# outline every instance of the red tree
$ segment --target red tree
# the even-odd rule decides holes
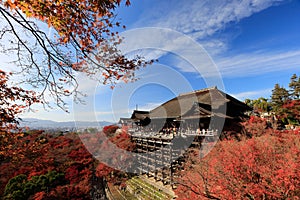
[[[291,199],[299,197],[300,193],[300,169],[299,171],[300,163],[299,157],[300,153],[300,139],[298,135],[290,134],[272,135],[266,135],[239,142],[235,141],[221,141],[205,158],[201,159],[197,156],[199,150],[195,150],[195,155],[190,154],[185,167],[185,171],[178,180],[180,184],[176,191],[180,199],[185,198],[191,195],[198,199],[257,199]]]
[[[3,71],[1,69],[0,71],[0,106],[1,104],[0,111],[0,131],[6,129],[4,130],[9,130],[10,126],[15,125],[17,122],[16,116],[21,113],[27,108],[34,103],[35,103],[39,102],[36,96],[35,92],[26,90],[19,87],[13,86],[9,86],[8,83],[9,79],[9,75]]]

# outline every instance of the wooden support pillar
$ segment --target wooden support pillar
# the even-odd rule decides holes
[[[150,170],[149,165],[149,147],[148,146],[149,142],[149,138],[146,138],[146,149],[147,153],[145,154],[147,154],[146,159],[146,165],[147,163],[146,168],[147,175],[149,178],[149,168]]]
[[[157,152],[156,145],[156,140],[154,140],[154,145],[153,143],[154,147],[154,160],[155,158],[154,167],[155,165],[154,174],[154,179],[157,180],[157,163],[158,165],[157,161],[156,152]]]

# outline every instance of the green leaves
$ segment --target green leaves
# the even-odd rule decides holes
[[[290,93],[291,97],[295,99],[299,99],[300,95],[300,75],[298,78],[296,74],[293,74],[290,80],[291,80],[289,84],[290,89]]]
[[[45,191],[49,188],[53,187],[62,183],[64,179],[64,174],[62,173],[58,173],[55,171],[49,171],[47,174],[38,176],[34,176],[29,180],[28,180],[26,175],[22,174],[19,175],[10,179],[8,183],[5,188],[4,196],[4,200],[5,199],[27,200],[31,195],[33,195],[38,192]]]
[[[291,77],[291,81],[289,84],[289,90],[285,89],[284,87],[280,87],[277,83],[272,91],[272,96],[271,101],[272,105],[272,109],[281,120],[284,125],[289,124],[296,124],[296,125],[300,123],[299,111],[300,109],[300,98],[299,100],[300,92],[300,77],[296,77],[298,76],[295,74]]]
[[[273,90],[272,89],[272,94],[271,99],[274,112],[275,111],[279,111],[280,107],[282,107],[282,106],[289,98],[289,94],[287,90],[283,87],[279,86],[279,84],[276,84]]]

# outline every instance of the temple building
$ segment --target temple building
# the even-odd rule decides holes
[[[185,133],[190,134],[188,133],[202,132],[211,130],[220,131],[242,131],[240,130],[239,122],[245,117],[244,113],[252,109],[246,105],[246,104],[214,87],[213,87],[182,94],[172,99],[149,111],[134,110],[130,119],[128,117],[125,124],[120,121],[122,125],[129,126],[129,128],[132,133],[136,132],[153,133]]]
[[[170,184],[174,188],[177,184],[175,178],[185,162],[187,149],[191,147],[201,147],[200,156],[205,153],[206,147],[209,148],[211,143],[217,141],[220,136],[226,136],[227,132],[241,133],[241,127],[239,122],[245,117],[244,113],[252,108],[231,96],[213,87],[182,94],[172,99],[149,111],[134,110],[130,118],[121,118],[119,122],[124,128],[128,128],[128,132],[131,136],[131,140],[135,143],[135,164],[133,164],[133,171],[138,174],[146,174],[154,177],[156,181],[161,181],[165,184]]]

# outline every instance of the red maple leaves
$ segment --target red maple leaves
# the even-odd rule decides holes
[[[227,199],[278,199],[295,198],[300,195],[300,156],[300,138],[292,131],[285,133],[277,134],[277,132],[271,135],[269,134],[242,141],[221,141],[205,158],[201,159],[192,155],[187,162],[185,168],[186,169],[178,180],[180,184],[176,191],[180,198],[187,198],[188,195],[194,195],[196,199],[210,198]]]
[[[4,194],[4,190],[9,180],[19,175],[25,175],[28,183],[32,178],[39,176],[43,176],[50,171],[56,171],[64,174],[64,178],[46,191],[39,189],[33,196],[37,199],[45,199],[49,198],[60,199],[85,199],[89,197],[93,182],[92,181],[93,177],[98,177],[99,181],[105,178],[117,183],[123,180],[123,172],[117,171],[93,158],[89,151],[85,147],[76,133],[69,133],[65,135],[51,134],[47,134],[42,131],[27,131],[27,133],[21,132],[1,132],[0,143],[0,196]],[[127,150],[131,149],[130,137],[123,131],[117,134],[111,134],[111,137],[101,137],[102,142],[109,141],[120,147]],[[93,143],[98,143],[97,135],[102,135],[103,133],[86,134],[84,132],[82,137],[88,137]],[[117,127],[106,127],[105,130],[116,130]],[[113,160],[121,155],[111,155]],[[111,176],[112,172],[116,176]]]
[[[13,128],[9,126],[16,124],[17,122],[17,115],[21,113],[27,108],[29,108],[32,104],[40,102],[36,96],[35,92],[27,90],[14,86],[9,86],[8,83],[9,79],[9,75],[5,72],[1,70],[0,71],[0,106],[1,104],[0,111],[0,131],[4,129],[7,131],[11,128]]]

